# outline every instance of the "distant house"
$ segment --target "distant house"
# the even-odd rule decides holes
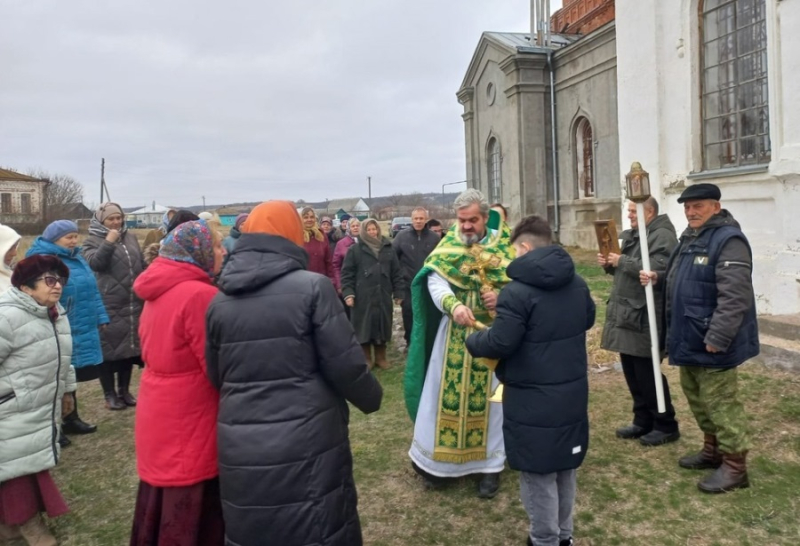
[[[37,226],[43,223],[46,218],[46,211],[45,196],[49,182],[6,169],[0,169],[0,223],[21,228]]]
[[[88,208],[82,203],[72,203],[60,206],[58,212],[51,210],[50,213],[50,217],[53,218],[74,220],[87,219],[91,219],[95,212]]]
[[[178,210],[172,207],[166,207],[158,204],[154,201],[151,205],[126,213],[126,223],[131,227],[142,227],[155,228],[161,226],[163,215],[171,210]]]
[[[345,199],[338,199],[327,201],[323,203],[317,203],[313,204],[315,210],[319,216],[334,216],[339,219],[344,214],[348,214],[363,219],[367,218],[370,213],[370,207],[363,198],[347,198]],[[306,206],[311,206],[311,204],[299,206],[297,210],[301,210]]]
[[[216,210],[215,214],[219,217],[221,225],[227,227],[233,227],[239,214],[245,213],[249,213],[251,209],[250,207],[225,207]]]

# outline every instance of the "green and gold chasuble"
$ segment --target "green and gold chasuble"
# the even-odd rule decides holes
[[[481,291],[501,289],[509,280],[505,271],[514,256],[509,227],[503,222],[496,231],[492,231],[482,242],[468,247],[461,241],[457,226],[452,227],[427,260],[412,282],[412,298],[414,321],[404,380],[406,406],[412,420],[416,419],[428,366],[442,314],[435,305],[428,290],[428,275],[434,271],[448,281],[455,295],[445,297],[442,305],[449,317],[459,303],[465,304],[473,313],[476,319],[488,325],[494,320],[481,301]],[[451,463],[462,463],[486,459],[492,372],[480,359],[473,359],[466,349],[465,339],[476,329],[459,325],[451,320],[446,331],[447,338],[436,420],[433,460]]]

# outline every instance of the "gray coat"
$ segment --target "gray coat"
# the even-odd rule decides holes
[[[650,332],[647,314],[645,291],[639,280],[639,271],[642,270],[641,249],[638,230],[624,230],[620,236],[622,240],[620,260],[617,267],[605,267],[606,272],[614,277],[614,282],[608,303],[606,314],[606,320],[602,336],[602,348],[632,356],[645,357],[651,356]],[[655,217],[647,227],[648,246],[652,270],[664,270],[670,255],[678,243],[675,228],[666,214]],[[654,286],[657,326],[660,332],[663,328],[663,318],[662,313],[664,302],[663,282]]]
[[[384,344],[391,340],[392,331],[393,305],[392,298],[402,299],[405,287],[399,262],[390,242],[384,236],[378,258],[361,239],[348,250],[341,272],[342,297],[355,296],[355,304],[351,312],[351,321],[360,344]]]
[[[141,353],[138,327],[143,304],[133,291],[133,283],[145,266],[143,256],[134,233],[125,231],[113,245],[97,234],[90,234],[83,244],[83,255],[95,274],[99,288],[110,322],[105,329],[101,331],[101,337],[104,362],[115,361],[131,358],[140,357]]]

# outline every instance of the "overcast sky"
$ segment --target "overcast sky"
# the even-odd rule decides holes
[[[0,37],[0,165],[24,171],[37,168],[73,176],[85,185],[85,202],[98,203],[100,158],[106,158],[106,180],[113,199],[129,207],[156,201],[168,205],[218,204],[279,198],[308,200],[367,195],[366,176],[372,175],[374,196],[413,191],[441,191],[441,184],[465,179],[463,112],[455,96],[482,31],[528,32],[530,0],[332,0],[276,2],[185,0],[116,0],[107,3],[94,0],[0,0],[0,16],[5,22]]]

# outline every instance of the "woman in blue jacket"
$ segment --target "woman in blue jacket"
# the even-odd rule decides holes
[[[72,363],[75,369],[77,382],[86,382],[99,378],[99,366],[103,361],[99,332],[100,327],[109,323],[109,318],[105,310],[100,292],[93,272],[81,254],[77,224],[69,220],[57,220],[46,227],[42,235],[36,239],[26,255],[51,255],[60,258],[70,269],[70,281],[63,289],[60,304],[66,309],[71,329],[73,344],[73,352]],[[63,416],[62,433],[72,434],[88,434],[96,431],[96,425],[91,425],[83,421],[78,414],[78,405],[76,396],[75,409],[69,414]],[[62,447],[70,441],[62,434]]]

